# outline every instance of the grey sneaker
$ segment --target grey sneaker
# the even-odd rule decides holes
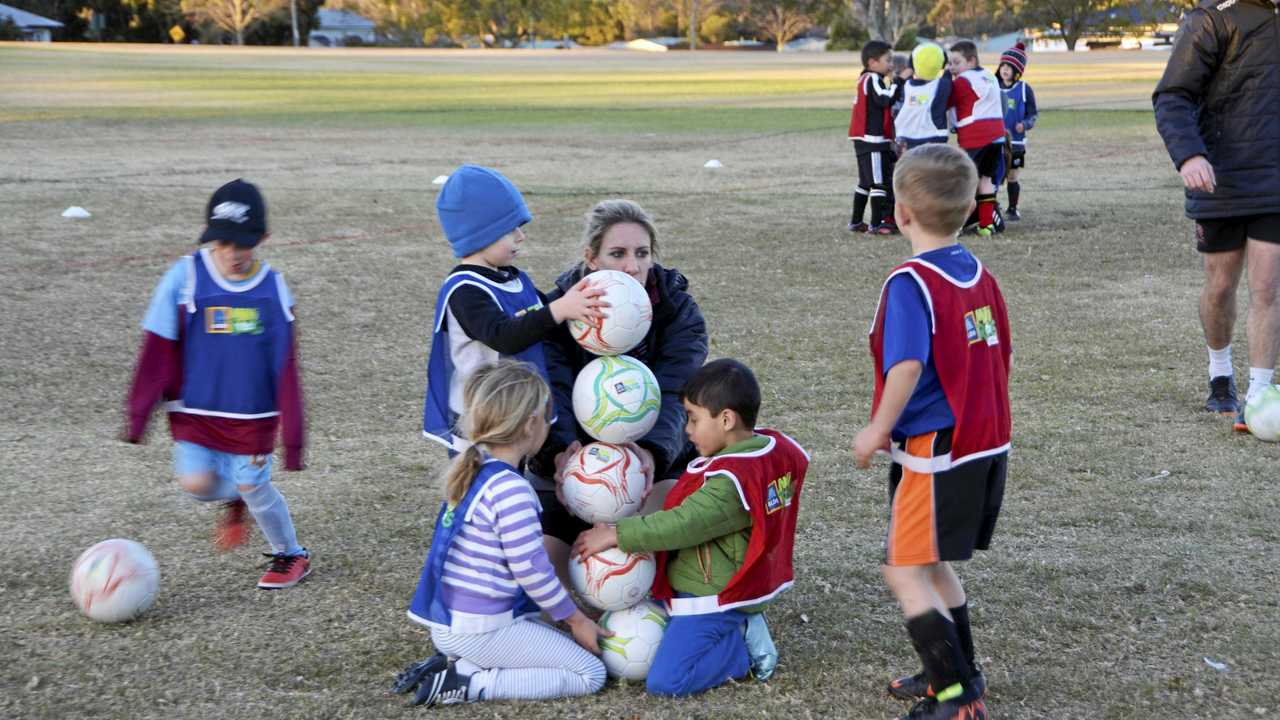
[[[1242,411],[1238,398],[1236,385],[1232,376],[1219,376],[1211,379],[1209,383],[1210,392],[1206,400],[1205,407],[1207,411],[1228,415],[1235,415]]]
[[[750,661],[750,669],[754,678],[762,682],[767,681],[775,671],[778,661],[778,653],[772,638],[763,612],[748,614],[744,629],[745,639]]]

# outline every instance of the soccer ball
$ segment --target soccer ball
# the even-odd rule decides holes
[[[636,513],[642,504],[647,488],[646,478],[640,466],[640,459],[629,448],[605,443],[592,443],[582,448],[570,457],[564,468],[563,494],[566,505],[574,514],[588,523],[613,522]]]
[[[1275,442],[1280,441],[1280,387],[1270,384],[1267,388],[1246,404],[1244,414],[1247,426],[1250,432],[1259,439],[1268,442]]]
[[[157,594],[159,583],[159,572],[153,556],[143,545],[128,539],[109,539],[96,544],[81,554],[73,566],[70,577],[70,592],[75,603],[86,616],[99,622],[112,623],[130,620],[149,608]]]
[[[575,555],[570,559],[569,572],[571,582],[578,594],[591,605],[601,610],[619,610],[632,606],[646,597],[650,590],[656,575],[656,563],[650,553],[628,553],[616,548],[611,548],[583,560]]]
[[[640,283],[626,273],[613,270],[599,270],[589,275],[591,287],[606,290],[601,299],[607,301],[611,306],[605,310],[607,317],[587,321],[571,320],[569,324],[570,333],[583,348],[596,355],[605,356],[618,355],[629,351],[642,341],[649,331],[652,320],[652,307],[648,294]]]
[[[606,612],[599,621],[600,626],[615,633],[612,637],[601,637],[599,643],[603,661],[609,676],[629,680],[643,680],[652,665],[668,622],[667,614],[658,604],[645,600],[632,607],[623,610]]]
[[[642,363],[628,355],[599,357],[587,364],[576,378],[572,395],[574,412],[578,421],[590,436],[599,441],[616,444],[633,442],[643,437],[656,423],[661,405],[661,394],[655,375]]]

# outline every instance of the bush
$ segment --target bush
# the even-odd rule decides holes
[[[836,16],[829,29],[827,51],[859,51],[870,39],[869,32],[847,10]]]
[[[901,36],[894,46],[894,51],[909,51],[913,50],[917,43],[917,29],[907,29]]]
[[[17,40],[23,40],[24,36],[23,32],[11,18],[5,17],[0,23],[0,41]]]

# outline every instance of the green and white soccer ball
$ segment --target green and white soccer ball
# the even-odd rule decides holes
[[[576,378],[572,395],[575,416],[586,432],[598,441],[616,444],[623,444],[636,441],[648,433],[657,421],[661,403],[661,392],[655,376],[643,363],[629,356],[619,355],[598,358],[587,364]]]
[[[1270,385],[1264,390],[1247,403],[1244,412],[1245,420],[1249,430],[1258,439],[1268,442],[1275,442],[1280,441],[1280,386]]]
[[[602,637],[600,641],[601,657],[609,676],[634,681],[644,680],[653,662],[668,623],[667,613],[657,604],[647,599],[632,607],[617,611],[606,612],[600,619],[600,626],[615,633],[612,637]]]

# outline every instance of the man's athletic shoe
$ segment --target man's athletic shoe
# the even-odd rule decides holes
[[[928,698],[919,702],[906,714],[901,716],[899,720],[989,720],[985,704],[981,698],[966,702],[955,700],[940,702],[933,698]]]
[[[932,696],[934,692],[930,689],[926,674],[922,671],[914,675],[901,677],[891,681],[888,687],[889,694],[903,700],[911,700],[924,699]],[[984,674],[978,669],[971,678],[970,682],[978,697],[985,697],[986,686]]]
[[[223,503],[223,509],[216,522],[214,544],[219,551],[225,552],[248,542],[249,529],[245,521],[247,509],[246,503],[240,498]]]
[[[1233,426],[1233,430],[1242,433],[1249,433],[1251,432],[1248,427],[1245,418],[1243,408],[1237,414]]]
[[[270,567],[258,582],[257,587],[263,589],[282,589],[291,587],[295,585],[311,572],[309,552],[302,555],[287,555],[264,553],[267,557],[271,557]]]
[[[404,694],[418,687],[424,678],[447,669],[448,665],[448,658],[443,654],[438,652],[425,660],[411,664],[397,675],[392,687],[392,692],[396,694]]]
[[[458,704],[468,702],[467,697],[469,681],[469,676],[463,676],[459,674],[454,663],[449,663],[446,669],[435,673],[422,680],[412,704],[430,707],[437,704],[446,705]]]
[[[867,233],[870,227],[866,222],[858,222],[856,223],[852,222],[848,224],[847,228],[850,232],[861,233]]]
[[[1210,390],[1205,405],[1206,410],[1226,415],[1234,415],[1243,411],[1238,399],[1236,384],[1232,376],[1218,376],[1210,380],[1209,385]]]
[[[1015,222],[1022,220],[1020,215],[1015,207],[1011,207],[1004,213],[1004,220],[1009,221]]]

